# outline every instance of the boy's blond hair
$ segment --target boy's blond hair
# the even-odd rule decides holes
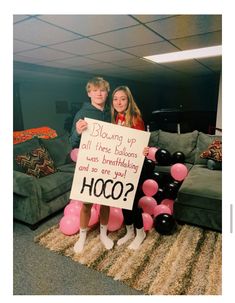
[[[91,86],[98,87],[105,88],[105,89],[108,93],[110,90],[110,86],[108,82],[101,77],[95,77],[91,79],[90,79],[87,84],[86,86],[86,90],[88,94],[89,93],[91,89]]]

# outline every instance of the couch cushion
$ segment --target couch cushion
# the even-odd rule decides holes
[[[159,130],[155,130],[157,131],[152,131],[150,137],[148,146],[153,147],[158,147],[159,134]]]
[[[195,160],[194,164],[208,165],[207,164],[207,159],[201,158],[200,156],[204,151],[208,149],[209,145],[215,140],[219,140],[222,141],[222,136],[205,134],[206,133],[199,132],[197,143],[195,156]]]
[[[208,169],[207,166],[201,165],[194,165],[190,171],[187,177],[184,181],[180,188],[178,193],[177,198],[174,204],[174,213],[175,219],[191,224],[196,225],[215,230],[222,231],[222,183],[221,185],[222,177],[222,172]]]
[[[41,189],[42,196],[42,200],[45,202],[49,202],[54,199],[70,190],[71,188],[73,178],[73,174],[69,172],[56,172],[55,174],[47,176],[43,178],[38,179],[38,183]]]
[[[20,143],[13,146],[13,151],[14,157],[13,166],[14,170],[22,172],[25,172],[25,170],[22,166],[17,163],[16,158],[19,154],[20,155],[24,154],[29,153],[33,150],[39,147],[40,147],[39,139],[35,137],[35,138],[32,139],[25,142]]]
[[[189,172],[187,176],[182,185],[178,194],[178,200],[181,204],[188,205],[198,208],[215,210],[216,211],[222,211],[222,171],[216,171],[208,169],[207,166],[199,165],[194,165]]]
[[[18,165],[20,165],[26,174],[29,175],[39,178],[44,177],[51,174],[54,174],[57,170],[51,157],[49,153],[46,149],[46,148],[41,146],[37,148],[32,150],[32,151],[25,154],[19,155],[16,156],[15,161],[16,161]]]
[[[67,172],[74,173],[75,169],[76,163],[72,162],[72,163],[62,165],[58,167],[58,171],[65,172]]]
[[[222,162],[215,161],[211,159],[208,159],[207,164],[208,169],[215,170],[222,170]]]
[[[159,134],[158,147],[168,150],[171,154],[175,153],[176,151],[180,151],[184,153],[185,157],[185,162],[191,163],[192,164],[194,163],[196,148],[197,139],[198,135],[198,131],[196,130],[192,132],[182,134],[166,132],[161,130],[160,129]]]
[[[56,137],[52,139],[39,139],[41,144],[45,146],[49,152],[54,162],[57,167],[64,164],[71,163],[72,161],[70,157],[70,153],[72,148],[69,141],[69,137],[66,133],[64,135]]]

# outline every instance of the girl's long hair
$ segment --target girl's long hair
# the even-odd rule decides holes
[[[112,123],[115,123],[118,112],[114,109],[113,104],[113,100],[114,96],[117,91],[123,91],[126,95],[128,99],[128,103],[127,108],[125,112],[125,126],[130,127],[136,126],[135,125],[139,122],[137,121],[142,120],[142,116],[140,111],[137,105],[134,100],[134,99],[130,90],[127,86],[119,86],[114,90],[112,94],[111,111],[112,119]]]

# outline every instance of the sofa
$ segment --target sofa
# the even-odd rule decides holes
[[[222,158],[218,161],[214,159],[211,154],[208,154],[208,149],[212,146],[214,141],[217,140],[221,143],[221,155],[222,153],[222,136],[212,135],[203,133],[196,130],[192,132],[179,134],[159,130],[151,131],[149,146],[155,147],[169,151],[171,155],[179,150],[185,154],[185,160],[184,164],[188,167],[188,173],[179,188],[175,199],[173,216],[180,223],[186,223],[221,232],[222,230]],[[171,163],[169,166],[155,164],[155,171],[167,174],[170,174]]]
[[[13,212],[14,218],[28,225],[33,229],[38,227],[42,220],[62,209],[68,202],[75,168],[75,164],[70,157],[71,148],[68,133],[51,139],[43,139],[35,136],[30,140],[20,143],[14,144],[13,153],[14,157],[13,162]]]

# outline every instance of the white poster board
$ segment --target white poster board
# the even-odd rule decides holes
[[[88,124],[87,129],[82,133],[70,197],[70,199],[78,200],[90,203],[94,203],[116,207],[127,209],[132,209],[134,199],[144,159],[143,150],[148,145],[150,134],[151,133],[92,119],[85,118]]]

